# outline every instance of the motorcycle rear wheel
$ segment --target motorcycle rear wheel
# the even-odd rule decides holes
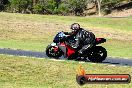
[[[105,60],[107,56],[107,52],[105,48],[101,46],[96,46],[92,48],[91,48],[89,53],[88,58],[91,62],[99,63]]]

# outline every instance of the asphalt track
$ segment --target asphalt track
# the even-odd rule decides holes
[[[43,58],[48,58],[45,53],[46,52],[37,52],[31,51],[19,50],[7,49],[3,48],[5,49],[0,49],[0,54],[12,55],[17,56],[25,56],[30,57]],[[102,64],[109,64],[115,66],[115,65],[128,66],[132,66],[132,59],[127,59],[119,58],[115,58],[107,57],[105,61],[102,62]],[[65,58],[60,58],[63,59]]]

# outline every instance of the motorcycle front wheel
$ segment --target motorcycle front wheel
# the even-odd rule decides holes
[[[55,46],[48,45],[46,49],[46,55],[51,58],[56,58],[57,59],[63,55],[62,51],[58,48]]]

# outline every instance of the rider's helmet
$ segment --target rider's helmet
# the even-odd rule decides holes
[[[77,23],[73,23],[71,26],[72,32],[75,33],[80,29],[80,25]]]

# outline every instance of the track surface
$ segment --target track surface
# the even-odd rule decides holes
[[[45,53],[46,52],[37,52],[29,51],[19,50],[5,49],[0,49],[0,54],[5,54],[9,55],[22,56],[32,57],[41,58],[48,58]],[[126,66],[132,66],[132,59],[127,59],[119,58],[115,58],[107,57],[109,58],[105,58],[107,59],[101,63],[106,64],[117,65]],[[63,59],[65,58],[60,58]]]

